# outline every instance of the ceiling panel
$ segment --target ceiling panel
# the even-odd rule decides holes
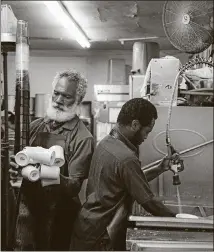
[[[91,49],[96,50],[124,49],[128,50],[132,48],[134,41],[125,43],[125,45],[123,45],[117,40],[125,38],[133,38],[151,37],[156,36],[160,38],[145,41],[151,41],[158,42],[162,50],[172,50],[174,48],[167,39],[163,30],[161,17],[164,1],[63,1],[68,10],[79,24],[87,35],[91,42]],[[34,49],[47,50],[52,49],[63,50],[82,49],[75,40],[75,34],[68,34],[67,30],[56,20],[48,10],[42,1],[2,1],[2,3],[10,4],[17,18],[25,20],[29,22],[29,32],[31,40],[31,48]]]
[[[84,5],[85,2],[77,1],[64,1],[64,2],[68,9],[75,19],[86,32],[88,36],[92,39],[98,39],[103,36],[109,39],[129,38],[143,36],[156,36],[157,32],[160,35],[165,36],[162,25],[161,16],[162,9],[163,5],[163,1],[140,1],[136,2],[132,1],[91,1]]]

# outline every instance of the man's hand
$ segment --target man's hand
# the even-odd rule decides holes
[[[156,178],[157,177],[164,172],[169,170],[171,168],[172,164],[179,164],[179,163],[181,160],[179,155],[177,154],[179,153],[174,153],[171,157],[167,156],[165,156],[162,160],[159,165],[156,165],[147,169],[143,170],[144,173],[148,181],[149,182]]]
[[[10,157],[10,166],[11,168],[9,169],[10,177],[10,185],[13,187],[19,188],[21,184],[21,181],[17,179],[20,175],[21,170],[20,168],[15,161],[15,156],[13,155],[11,156]]]
[[[178,154],[176,153],[174,153],[171,157],[167,156],[164,157],[160,163],[159,166],[162,172],[169,170],[172,164],[178,164],[180,160],[180,158]]]

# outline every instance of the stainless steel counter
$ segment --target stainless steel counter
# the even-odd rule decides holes
[[[130,227],[127,234],[127,249],[134,251],[190,251],[213,251],[213,219],[204,218],[202,217],[198,219],[181,219],[170,217],[137,216],[130,216],[129,219]]]

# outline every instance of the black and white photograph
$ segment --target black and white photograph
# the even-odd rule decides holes
[[[1,1],[1,82],[0,91],[1,117],[0,121],[1,129],[1,228],[0,251],[130,251],[179,252],[199,251],[206,252],[214,250],[213,142],[214,92],[213,80],[214,56],[214,44],[213,1],[39,1]]]

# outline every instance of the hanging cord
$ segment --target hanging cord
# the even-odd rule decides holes
[[[168,115],[166,127],[166,144],[168,152],[168,155],[171,156],[175,151],[171,144],[170,130],[170,126],[172,113],[172,109],[175,95],[178,84],[178,79],[180,75],[184,75],[183,74],[186,70],[190,69],[195,66],[199,64],[203,64],[207,65],[211,67],[214,67],[214,65],[212,59],[207,60],[203,58],[195,58],[195,59],[190,61],[185,65],[182,66],[176,76],[174,82],[172,94],[168,111]]]

